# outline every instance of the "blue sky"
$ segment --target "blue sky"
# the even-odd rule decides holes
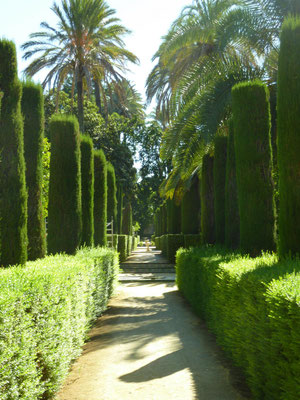
[[[116,15],[128,29],[132,30],[132,34],[125,38],[128,49],[136,54],[140,60],[140,65],[132,67],[132,72],[129,77],[136,85],[137,89],[144,95],[144,87],[146,79],[153,66],[151,59],[161,43],[161,37],[166,34],[171,24],[177,17],[180,13],[183,7],[192,3],[192,0],[107,0],[108,5],[117,11]],[[19,68],[20,75],[26,64],[22,59],[22,53],[20,49],[20,45],[27,40],[30,33],[40,30],[39,26],[42,21],[46,21],[51,25],[55,25],[56,18],[50,8],[54,0],[0,0],[0,37],[4,37],[15,41],[18,50]],[[60,4],[60,0],[56,1]]]

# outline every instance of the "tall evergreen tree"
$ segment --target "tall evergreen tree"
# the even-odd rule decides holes
[[[127,202],[123,212],[123,234],[127,235],[131,235],[133,234],[132,217],[132,207],[130,202]]]
[[[94,240],[94,161],[93,142],[91,138],[86,135],[81,135],[81,176],[82,198],[82,245],[89,246],[93,246]]]
[[[200,181],[196,175],[193,180],[192,184],[190,188],[184,195],[181,205],[181,230],[183,234],[195,234],[199,233],[199,221],[198,219],[200,207],[200,203],[199,190],[198,186]]]
[[[113,225],[114,231],[115,232],[117,225],[117,187],[116,182],[115,171],[113,165],[110,163],[108,163],[107,170],[107,214],[108,222],[113,221]]]
[[[214,158],[207,153],[203,158],[202,167],[201,190],[201,225],[202,239],[204,244],[214,244],[216,239],[215,234],[215,225],[214,202],[214,193],[213,172]]]
[[[26,168],[26,183],[28,195],[28,219],[27,223],[28,239],[28,259],[33,260],[44,257],[46,253],[46,233],[42,199],[43,165],[43,149],[44,127],[44,100],[42,87],[31,82],[27,82],[23,84],[22,107],[22,111],[24,119],[24,144]]]
[[[18,79],[17,72],[17,59],[15,46],[12,42],[5,40],[0,40],[0,87],[3,94],[1,103],[0,126],[0,155],[1,159],[0,166],[0,233],[1,247],[0,265],[5,266],[16,264],[24,264],[27,259],[27,196],[25,178],[24,144],[23,137],[23,122],[21,112],[21,106],[22,86]]]
[[[118,185],[117,190],[117,233],[121,234],[122,233],[123,217],[123,196],[124,198],[123,190],[121,185]]]
[[[106,158],[102,150],[95,150],[94,153],[94,219],[94,244],[97,246],[106,246],[107,242],[107,163]]]
[[[82,227],[81,182],[80,139],[78,120],[74,116],[58,115],[54,115],[50,122],[51,147],[50,170],[49,195],[48,216],[48,252],[53,254],[63,252],[73,255],[81,243]]]

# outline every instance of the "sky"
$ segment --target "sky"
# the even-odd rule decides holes
[[[179,15],[184,6],[191,4],[193,0],[106,0],[109,6],[116,10],[116,15],[122,22],[125,27],[131,30],[131,34],[125,37],[126,47],[136,55],[140,60],[140,65],[131,67],[132,72],[127,77],[135,84],[138,91],[144,96],[145,90],[144,88],[147,77],[154,65],[151,61],[152,57],[158,49],[161,42],[161,37],[167,33],[171,24]],[[0,0],[0,38],[4,37],[8,39],[13,40],[16,44],[18,53],[19,73],[21,78],[21,71],[25,68],[29,61],[25,62],[22,58],[22,51],[19,46],[29,39],[29,34],[40,30],[40,23],[44,20],[54,27],[57,21],[54,14],[50,9],[54,0]],[[61,0],[57,0],[58,5]],[[41,76],[36,79],[42,79]]]

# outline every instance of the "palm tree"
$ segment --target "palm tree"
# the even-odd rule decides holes
[[[129,61],[134,63],[138,61],[135,55],[124,48],[122,37],[129,32],[125,27],[119,24],[119,19],[114,17],[115,10],[109,8],[104,0],[62,0],[61,7],[55,3],[51,8],[58,18],[58,23],[55,29],[45,22],[40,23],[43,31],[30,34],[30,40],[22,45],[22,49],[26,51],[23,58],[27,59],[33,56],[37,56],[25,70],[25,74],[31,76],[45,68],[50,69],[45,78],[43,84],[56,87],[59,91],[62,85],[69,75],[73,77],[73,93],[76,86],[78,97],[78,117],[81,130],[83,130],[83,102],[84,90],[90,91],[93,83],[98,87],[102,82],[111,80],[120,81],[125,70],[125,63]]]

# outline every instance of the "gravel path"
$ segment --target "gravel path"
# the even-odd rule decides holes
[[[84,348],[83,354],[74,365],[58,397],[59,400],[178,400],[239,400],[244,399],[232,384],[232,376],[222,360],[213,339],[201,321],[192,312],[180,295],[174,283],[166,282],[162,283],[154,282],[152,283],[125,283],[119,287],[117,296],[111,300],[109,310],[98,321],[90,333],[90,339]]]

